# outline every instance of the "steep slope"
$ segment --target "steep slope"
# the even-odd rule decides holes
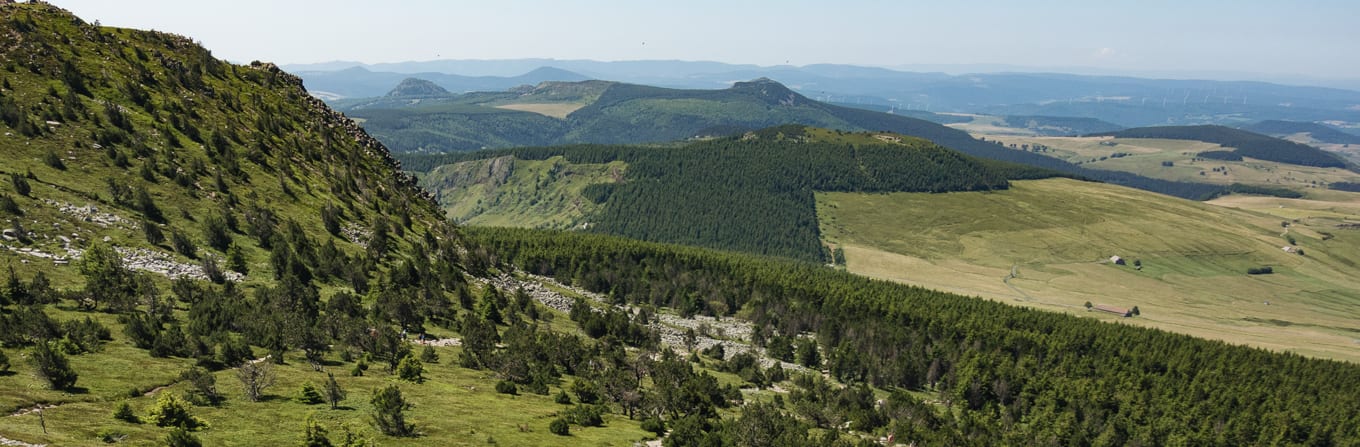
[[[843,392],[813,394],[813,388],[841,385],[823,380],[795,386],[790,376],[821,367],[820,357],[804,354],[802,366],[770,358],[740,319],[695,318],[692,312],[630,305],[550,279],[521,273],[482,246],[466,243],[374,139],[309,95],[297,79],[263,62],[239,67],[217,60],[187,37],[93,26],[49,4],[0,2],[0,148],[0,217],[6,221],[0,264],[0,445],[95,445],[284,445],[304,439],[313,444],[381,445],[631,445],[670,433],[682,443],[699,435],[718,445],[749,445],[741,436],[782,437],[781,445],[808,446],[814,423],[775,407],[758,404],[748,417],[740,403],[769,400],[771,384],[808,391],[790,402],[825,410],[820,419],[867,411],[886,421],[870,400],[835,408],[822,404]],[[819,437],[816,445],[857,440],[886,425],[880,422]],[[904,393],[891,401],[935,411],[918,399]],[[820,348],[812,340],[798,342],[814,353]]]
[[[0,248],[0,429],[0,441],[51,445],[164,444],[169,439],[197,438],[207,445],[280,445],[296,442],[302,433],[394,445],[464,445],[494,437],[515,445],[549,444],[556,437],[545,429],[562,407],[547,395],[550,386],[561,392],[560,372],[545,373],[543,361],[525,360],[537,376],[500,376],[527,393],[514,399],[496,392],[489,359],[507,356],[491,342],[503,329],[517,356],[548,342],[581,359],[596,359],[593,340],[576,336],[575,323],[556,323],[562,332],[507,325],[559,311],[533,300],[510,300],[510,292],[530,283],[509,277],[486,286],[487,251],[469,245],[383,147],[355,124],[308,95],[299,79],[263,62],[241,67],[222,62],[184,36],[94,26],[49,4],[0,2],[0,218],[5,223]],[[593,443],[630,443],[650,436],[632,419],[593,409],[594,427],[573,426],[575,436]],[[389,424],[372,425],[375,398],[393,393],[403,396],[382,415]],[[430,335],[440,341],[423,352],[402,333]],[[494,322],[460,305],[499,306]],[[546,294],[543,299],[570,303],[569,296]],[[334,397],[328,411],[313,405]]]
[[[46,3],[0,3],[0,90],[3,95],[3,167],[8,170],[0,210],[13,225],[0,305],[0,443],[62,445],[280,445],[304,442],[315,445],[629,445],[665,435],[669,444],[812,446],[861,443],[888,434],[919,445],[1107,443],[1244,445],[1278,443],[1344,444],[1360,437],[1354,403],[1360,367],[1015,309],[964,297],[854,278],[821,267],[615,240],[540,233],[463,242],[370,137],[308,96],[295,79],[267,64],[237,67],[219,61],[185,37],[92,26]],[[117,249],[135,248],[185,265],[225,256],[228,268],[246,271],[243,279],[170,280],[165,262],[130,262]],[[67,266],[42,255],[59,250],[81,258]],[[516,271],[503,257],[537,273],[566,278],[564,282]],[[952,155],[941,160],[966,167],[969,161]]]

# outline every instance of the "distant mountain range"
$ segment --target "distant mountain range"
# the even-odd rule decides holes
[[[1203,198],[1222,193],[1218,186],[1156,180],[1124,172],[1088,169],[1036,153],[1009,149],[997,143],[978,140],[967,132],[922,119],[824,103],[807,98],[777,82],[761,78],[718,90],[685,90],[598,81],[572,83],[550,82],[506,92],[487,92],[441,97],[380,98],[333,102],[334,107],[363,122],[364,128],[397,152],[438,153],[493,148],[574,144],[623,144],[660,143],[736,135],[771,126],[799,124],[845,131],[880,131],[918,137],[973,156],[1054,170],[1068,175],[1098,180],[1188,198]]]
[[[455,92],[495,90],[550,80],[563,81],[598,79],[682,89],[722,89],[738,81],[764,77],[773,79],[810,98],[835,103],[878,105],[901,110],[1095,118],[1126,127],[1177,124],[1211,124],[1242,125],[1261,120],[1321,121],[1329,119],[1360,123],[1360,92],[1331,88],[1294,86],[1246,81],[1181,80],[1043,73],[987,73],[955,75],[847,65],[765,66],[683,61],[630,61],[608,62],[574,60],[520,59],[487,61],[455,60],[365,65],[354,63],[285,66],[305,78],[308,88],[347,97],[378,96],[404,78],[414,74]]]
[[[404,79],[416,78],[428,81],[451,92],[490,91],[503,90],[522,85],[532,85],[547,81],[579,81],[591,79],[587,76],[550,67],[541,67],[517,76],[470,76],[433,72],[410,74],[395,72],[374,72],[359,66],[336,71],[305,71],[296,73],[304,79],[305,87],[314,94],[328,100],[351,98],[383,96]]]

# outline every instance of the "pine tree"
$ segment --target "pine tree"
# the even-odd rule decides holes
[[[295,400],[300,403],[311,405],[323,403],[325,400],[319,390],[309,380],[301,386]]]
[[[336,380],[334,374],[328,373],[328,378],[325,390],[325,398],[333,410],[338,408],[338,404],[345,399],[346,394]]]
[[[154,406],[148,412],[146,420],[151,423],[163,427],[177,427],[191,430],[203,425],[202,421],[191,415],[184,402],[175,397],[174,393],[162,392]]]
[[[51,390],[64,390],[73,387],[79,376],[72,370],[66,357],[61,351],[50,344],[45,342],[40,342],[34,347],[29,360],[37,370],[39,376],[47,382]]]
[[[397,373],[400,379],[419,383],[423,381],[423,364],[413,356],[409,354],[401,359],[397,367]]]
[[[28,196],[31,192],[31,187],[27,180],[27,178],[18,173],[11,173],[11,180],[15,190],[20,196]]]
[[[370,402],[373,408],[371,415],[372,420],[376,427],[383,433],[390,436],[407,437],[415,435],[415,427],[405,421],[404,411],[411,408],[410,404],[404,400],[398,387],[394,383],[381,388],[375,389]]]

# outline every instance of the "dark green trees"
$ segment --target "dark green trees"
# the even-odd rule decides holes
[[[56,390],[65,390],[74,386],[78,378],[78,374],[72,370],[65,355],[49,343],[41,342],[34,346],[30,354],[29,360],[41,378],[48,383],[49,388]]]
[[[417,435],[414,426],[406,422],[404,412],[412,406],[404,400],[398,387],[394,384],[375,389],[370,402],[372,406],[371,419],[379,431],[389,436],[408,437]]]

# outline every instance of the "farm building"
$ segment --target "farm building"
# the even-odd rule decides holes
[[[1095,310],[1119,315],[1125,317],[1131,317],[1132,315],[1131,310],[1123,308],[1106,305],[1096,305],[1091,309]]]

